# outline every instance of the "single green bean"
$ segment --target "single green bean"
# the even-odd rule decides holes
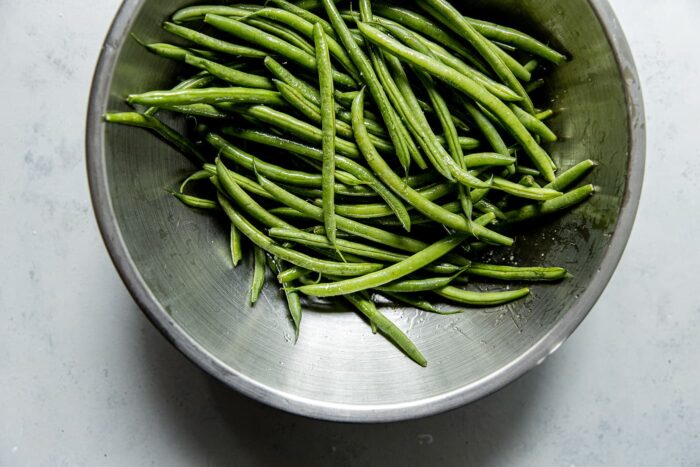
[[[538,113],[535,116],[538,120],[543,121],[547,119],[553,115],[554,114],[553,110],[549,109],[546,110]]]
[[[392,322],[378,311],[372,300],[360,294],[348,294],[343,297],[348,301],[370,320],[370,322],[375,324],[380,331],[396,345],[408,356],[414,361],[423,367],[427,367],[427,361],[412,341]],[[327,2],[332,0],[323,0]]]
[[[518,197],[535,200],[544,201],[562,196],[561,192],[548,188],[526,187],[509,181],[500,177],[493,177],[493,185],[494,189],[497,189]]]
[[[268,49],[281,55],[305,68],[312,70],[317,70],[317,62],[314,56],[291,44],[273,35],[254,27],[236,20],[222,16],[207,14],[205,17],[205,22],[220,30],[252,43],[257,43]],[[353,88],[356,84],[352,77],[333,69],[333,78],[335,82],[341,85]]]
[[[202,71],[193,77],[182,81],[171,89],[174,90],[196,89],[205,87],[210,85],[217,78],[205,71]],[[153,116],[160,110],[158,107],[151,107],[143,112],[144,115]]]
[[[479,263],[472,263],[466,271],[466,274],[494,279],[520,281],[555,281],[565,278],[568,274],[566,269],[558,267],[519,267],[495,265]]]
[[[437,294],[452,301],[464,304],[480,306],[494,306],[514,301],[526,296],[530,293],[528,288],[523,288],[518,290],[495,292],[478,292],[470,291],[451,286],[446,287],[433,291]]]
[[[216,5],[193,5],[195,6],[186,7],[176,11],[171,18],[174,23],[181,23],[193,21],[199,21],[203,20],[206,14],[215,14],[223,16],[243,17],[251,13],[250,11],[232,6]]]
[[[285,105],[285,101],[278,92],[264,89],[255,89],[243,87],[211,88],[162,91],[151,91],[140,94],[132,94],[127,97],[127,102],[134,104],[161,106],[183,105],[203,103],[208,104],[226,103],[245,104]]]
[[[230,233],[230,251],[233,267],[235,268],[242,259],[242,241],[240,233],[233,223],[231,224]]]
[[[545,85],[545,83],[544,79],[539,79],[528,83],[525,87],[525,91],[528,93],[532,93],[539,89],[540,88]]]
[[[589,159],[581,162],[560,174],[554,181],[546,185],[545,188],[546,188],[562,191],[583,177],[592,169],[596,167],[598,163]]]
[[[148,51],[163,58],[177,61],[184,62],[187,55],[195,54],[204,58],[214,59],[219,57],[213,52],[208,51],[182,47],[167,43],[145,43],[132,34],[136,41]]]
[[[322,131],[322,149],[323,153],[322,164],[322,205],[324,212],[324,225],[328,239],[334,245],[336,241],[335,202],[334,192],[335,174],[335,115],[334,86],[331,71],[330,53],[322,27],[316,23],[313,32],[321,99],[320,107],[322,119],[321,125]]]
[[[254,270],[251,283],[250,292],[250,303],[253,304],[257,301],[264,286],[265,276],[265,251],[257,246],[254,246]]]
[[[146,115],[135,112],[125,112],[121,113],[108,113],[103,116],[107,122],[139,127],[148,129],[154,132],[186,156],[197,163],[206,162],[206,158],[192,142],[154,116]]]
[[[586,185],[581,187],[577,188],[558,197],[539,204],[534,204],[528,205],[516,210],[505,212],[506,220],[505,225],[530,219],[544,215],[551,214],[570,208],[584,201],[593,194],[595,190],[593,185]]]
[[[274,275],[277,276],[285,294],[291,318],[295,327],[295,344],[299,337],[302,315],[302,307],[299,293],[292,291],[293,285],[290,281],[279,280],[279,276],[282,273],[283,263],[280,259],[270,255],[268,255],[268,263]]]
[[[211,173],[206,170],[200,170],[193,173],[186,178],[181,184],[178,190],[179,192],[184,194],[185,189],[190,182],[197,181],[207,179],[211,176]]]
[[[230,55],[254,58],[263,58],[268,55],[266,52],[253,48],[235,44],[209,36],[189,28],[184,27],[170,22],[165,22],[162,28],[169,32],[208,49]]]
[[[168,193],[175,197],[184,204],[189,207],[206,210],[218,210],[219,208],[218,204],[214,201],[194,196],[176,192],[168,190]]]
[[[471,168],[487,166],[491,167],[496,166],[496,167],[507,166],[515,163],[516,159],[515,157],[494,152],[485,152],[483,153],[474,153],[464,156],[464,161],[466,168]]]
[[[484,92],[482,88],[472,80],[438,61],[407,47],[380,31],[366,24],[359,23],[358,26],[364,35],[372,42],[411,63],[427,71],[436,77],[448,83],[482,104],[486,108],[494,113],[523,147],[542,173],[546,180],[551,181],[555,178],[551,160],[548,155],[537,143],[532,136],[507,106],[497,98],[488,92]]]
[[[527,62],[523,65],[525,69],[532,73],[536,70],[539,64],[537,60],[536,59],[532,59]]]

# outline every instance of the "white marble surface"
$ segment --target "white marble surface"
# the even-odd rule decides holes
[[[700,228],[700,149],[698,142],[700,62],[697,46],[700,3],[696,0],[616,0],[612,2],[634,50],[644,89],[648,120],[648,157],[646,183],[636,226],[620,267],[597,306],[572,338],[545,364],[492,397],[446,415],[400,424],[362,427],[315,422],[274,411],[244,399],[211,380],[176,352],[142,316],[117,276],[99,236],[89,200],[84,164],[83,131],[89,83],[101,43],[119,0],[38,0],[2,3],[0,30],[3,69],[0,73],[0,128],[4,178],[0,186],[0,419],[0,466],[202,465],[271,465],[273,461],[291,465],[370,465],[402,460],[404,465],[571,466],[618,465],[700,465],[700,301],[697,296],[700,250],[696,244]]]

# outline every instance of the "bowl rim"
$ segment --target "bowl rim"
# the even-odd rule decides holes
[[[588,287],[559,323],[517,358],[495,372],[475,382],[446,393],[409,402],[375,405],[358,405],[334,403],[292,395],[262,384],[230,368],[191,338],[169,315],[149,289],[131,258],[119,228],[110,195],[106,167],[103,115],[116,62],[128,32],[145,0],[125,0],[115,16],[101,50],[92,81],[87,115],[86,144],[87,173],[93,208],[103,240],[120,276],[133,298],[148,318],[173,345],[193,362],[223,383],[255,400],[298,415],[331,421],[375,423],[419,418],[447,411],[482,398],[502,388],[541,363],[565,341],[585,318],[601,295],[620,261],[632,229],[640,199],[644,172],[646,141],[644,109],[640,83],[630,48],[618,21],[607,0],[587,0],[598,18],[612,48],[623,80],[629,128],[630,161],[625,193],[617,225],[600,267]]]

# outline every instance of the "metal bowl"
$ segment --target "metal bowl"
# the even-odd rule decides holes
[[[642,185],[645,145],[643,103],[631,53],[612,11],[605,0],[483,0],[469,2],[470,11],[520,27],[570,53],[575,59],[553,71],[547,89],[557,116],[550,121],[562,140],[551,148],[554,158],[563,169],[587,157],[601,162],[589,179],[599,188],[592,200],[564,216],[519,233],[513,255],[522,264],[564,265],[574,276],[558,284],[533,286],[531,297],[497,309],[476,309],[454,316],[429,316],[402,309],[385,311],[407,333],[430,360],[427,368],[418,367],[384,339],[370,333],[366,324],[353,313],[306,312],[299,342],[295,345],[286,307],[276,287],[268,284],[259,303],[249,308],[246,298],[250,275],[249,264],[232,270],[227,255],[227,226],[220,220],[184,207],[164,192],[193,167],[161,141],[140,130],[103,124],[104,111],[124,109],[123,97],[129,92],[169,86],[178,66],[149,54],[128,37],[131,32],[147,40],[165,39],[159,25],[170,12],[192,1],[125,0],[105,41],[94,78],[87,121],[87,167],[94,208],[105,243],[126,286],[149,318],[178,349],[212,375],[252,398],[296,414],[337,421],[379,422],[422,417],[460,406],[493,392],[540,363],[571,334],[599,298],[621,256],[633,224]]]

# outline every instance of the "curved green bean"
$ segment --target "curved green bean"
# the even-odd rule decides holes
[[[231,224],[230,231],[230,251],[233,267],[235,268],[239,263],[242,259],[242,246],[241,235],[235,225]]]
[[[375,305],[370,299],[359,294],[349,294],[343,297],[348,301],[370,320],[370,322],[375,324],[378,329],[393,342],[408,356],[414,361],[423,367],[427,367],[427,360],[409,338],[392,322],[378,311]]]
[[[569,169],[563,172],[552,182],[546,185],[545,188],[557,190],[561,190],[565,189],[583,177],[592,169],[596,167],[598,163],[589,159],[581,162],[575,165]]]
[[[235,69],[188,53],[185,58],[185,62],[190,65],[199,68],[208,72],[212,75],[234,85],[260,89],[274,90],[275,87],[270,79],[265,77],[260,76],[240,71]]]
[[[176,198],[185,205],[189,207],[206,210],[218,210],[219,208],[218,204],[214,201],[194,196],[176,192],[168,190],[168,193]]]
[[[529,288],[523,288],[518,290],[495,292],[478,292],[470,291],[451,286],[447,286],[443,288],[434,290],[434,292],[443,297],[455,302],[464,304],[480,306],[495,306],[514,301],[529,295]]]
[[[264,286],[265,276],[265,254],[264,250],[254,245],[254,268],[250,290],[250,303],[253,304],[257,301]]]
[[[520,281],[555,281],[565,278],[568,274],[566,269],[558,267],[520,267],[506,266],[477,263],[473,262],[465,271],[468,275],[472,275],[494,279]]]
[[[595,190],[593,185],[586,185],[575,189],[562,195],[539,204],[528,205],[513,211],[504,212],[506,219],[505,224],[510,224],[530,219],[544,215],[551,214],[570,208],[582,202],[592,195]]]
[[[449,285],[459,274],[458,272],[456,275],[445,277],[439,277],[403,280],[395,281],[376,288],[381,292],[410,293],[429,291],[445,287]]]

